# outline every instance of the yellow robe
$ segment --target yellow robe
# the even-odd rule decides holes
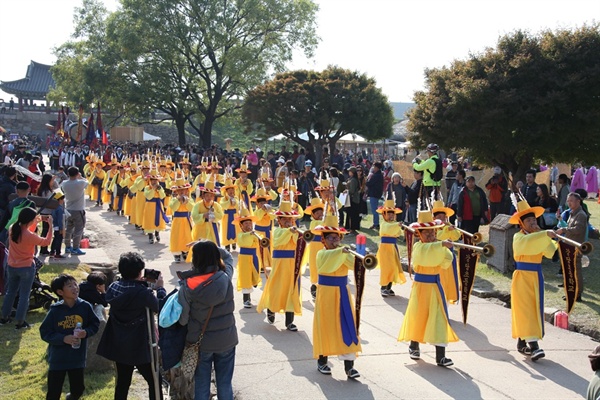
[[[160,173],[160,175],[163,179],[163,181],[159,183],[165,189],[170,189],[172,185],[172,172],[166,171],[164,173]],[[165,210],[165,212],[167,216],[171,216],[172,214],[172,210],[169,206],[172,196],[173,195],[165,195],[164,201],[163,202]]]
[[[164,218],[164,207],[162,201],[165,196],[164,190],[159,185],[159,189],[154,189],[150,186],[146,186],[143,192],[143,195],[146,200],[143,215],[142,226],[146,234],[155,232],[153,231],[163,231],[166,227],[166,222]],[[156,222],[157,212],[158,214],[158,225]]]
[[[218,202],[213,201],[214,222],[205,221],[203,214],[208,212],[209,209],[203,200],[199,200],[194,206],[192,210],[192,218],[194,222],[194,225],[192,233],[192,239],[195,240],[204,239],[212,241],[220,247],[219,224],[223,217],[223,211],[221,206]]]
[[[146,201],[144,195],[144,190],[146,186],[146,181],[143,176],[140,175],[134,182],[130,190],[136,195],[132,200],[132,206],[133,210],[131,221],[131,223],[138,226],[142,226],[145,205]]]
[[[452,252],[443,246],[440,241],[429,243],[416,242],[413,247],[412,259],[415,276],[402,326],[397,341],[416,341],[422,343],[428,343],[436,345],[440,345],[458,341],[458,337],[450,326],[445,305],[445,300],[442,296],[437,284],[420,282],[418,275],[422,274],[426,277],[439,277],[439,271],[450,267],[453,257]]]
[[[458,268],[458,255],[455,263],[449,268],[440,270],[440,277],[445,296],[447,301],[452,304],[458,304],[460,285],[460,274]],[[445,225],[443,228],[437,231],[436,236],[439,241],[447,240],[456,241],[460,239],[461,233],[455,229],[450,229],[450,225]]]
[[[520,231],[513,236],[513,253],[516,262],[528,263],[532,267],[539,268],[539,272],[519,269],[519,265],[513,273],[511,291],[512,337],[529,341],[542,339],[544,335],[543,303],[544,293],[544,283],[541,268],[542,257],[551,258],[558,246],[547,234],[545,230],[529,234]]]
[[[91,194],[92,189],[91,180],[90,178],[93,171],[91,164],[87,163],[83,166],[83,171],[85,179],[88,180],[89,183],[85,190],[85,195],[86,195],[90,196],[90,200],[92,199]]]
[[[112,169],[108,171],[107,171],[105,175],[105,177],[103,181],[103,187],[102,200],[103,202],[112,206],[112,194],[111,185],[112,181],[117,174],[118,176],[118,171],[113,171]]]
[[[125,180],[124,184],[128,187],[129,191],[128,195],[125,197],[124,204],[124,214],[130,218],[129,223],[133,225],[134,205],[133,207],[135,195],[132,191],[132,188],[139,174],[135,174],[133,175],[129,175],[127,179]],[[134,195],[132,198],[129,193],[133,193]]]
[[[221,245],[224,246],[235,244],[239,233],[240,232],[239,225],[233,223],[234,218],[238,215],[238,211],[240,202],[239,198],[237,198],[235,204],[232,204],[228,196],[224,196],[220,201],[220,204],[223,210],[223,217],[221,221]],[[232,238],[228,238],[228,232],[231,237]]]
[[[123,210],[124,208],[126,195],[123,196],[121,207],[119,207],[119,198],[117,195],[117,185],[121,187],[127,187],[128,177],[129,179],[129,174],[126,173],[122,178],[120,174],[115,175],[112,180],[108,186],[109,190],[113,193],[112,206],[113,210]]]
[[[324,248],[320,235],[315,235],[314,239],[307,245],[309,264],[310,280],[311,284],[317,284],[318,282],[317,253]],[[312,219],[310,225],[310,230],[312,230],[318,226],[324,223],[320,220],[316,220]]]
[[[250,197],[254,189],[252,183],[249,178],[244,186],[240,183],[238,178],[235,183],[235,194],[236,198],[242,200],[246,203],[246,207],[251,211]]]
[[[183,204],[179,201],[177,197],[173,197],[171,200],[169,205],[171,209],[177,211],[173,214],[170,239],[170,252],[178,254],[181,252],[187,252],[190,250],[187,246],[192,240],[192,224],[190,215],[194,205],[190,196],[185,204]]]
[[[267,308],[273,312],[292,312],[296,315],[302,315],[301,300],[299,286],[300,276],[297,281],[294,281],[294,263],[296,246],[298,239],[298,234],[286,228],[276,228],[273,233],[273,267],[265,286],[264,290],[257,308],[258,313]],[[294,256],[284,258],[276,257],[276,251],[291,251]]]
[[[107,173],[103,170],[94,169],[88,181],[91,188],[90,195],[90,199],[97,202],[103,202],[102,197],[102,185],[98,186],[91,183],[97,178],[104,182]]]
[[[262,265],[265,268],[272,266],[272,259],[271,255],[272,247],[272,240],[273,220],[276,218],[272,212],[267,212],[260,208],[254,210],[254,215],[258,218],[255,224],[255,230],[261,237],[265,237],[269,238],[271,242],[270,246],[263,250]]]
[[[237,237],[237,243],[239,247],[240,253],[238,256],[237,267],[238,272],[237,283],[237,290],[240,291],[243,289],[248,293],[252,292],[253,287],[258,286],[261,282],[260,273],[261,263],[260,251],[261,251],[258,238],[250,232],[240,232]],[[253,254],[244,254],[246,253],[255,253]]]
[[[396,243],[396,239],[402,234],[402,230],[397,221],[390,222],[382,221],[380,227],[380,236],[382,237],[382,241],[377,252],[378,268],[380,268],[380,286],[385,286],[391,283],[406,283],[406,278],[405,278],[401,263],[399,250]],[[388,240],[394,243],[383,243]]]
[[[313,321],[313,357],[339,355],[358,352],[362,351],[360,340],[356,331],[355,303],[348,284],[348,271],[354,269],[354,255],[343,253],[343,249],[338,248],[331,250],[323,249],[317,253],[317,267],[319,275],[323,278],[332,277],[344,283],[337,286],[320,283],[318,288]],[[342,291],[346,291],[353,319],[354,334],[358,340],[348,345],[343,341],[340,311],[342,304]]]

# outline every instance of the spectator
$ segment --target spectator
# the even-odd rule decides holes
[[[559,210],[563,211],[567,208],[566,203],[567,197],[570,192],[570,181],[566,174],[560,174],[558,177],[558,194],[557,199]]]
[[[16,177],[17,175],[15,167],[8,166],[4,168],[2,176],[0,179],[0,222],[7,211],[8,206],[9,202],[9,196],[16,192],[16,188],[17,182]]]
[[[344,164],[344,158],[342,154],[341,155],[339,149],[335,148],[332,156],[330,162],[331,160],[331,165],[336,165],[337,163],[338,168],[341,168]]]
[[[383,175],[381,171],[382,164],[379,162],[375,162],[372,167],[366,181],[367,192],[367,196],[369,199],[371,213],[373,216],[373,224],[369,229],[379,229],[379,215],[376,211],[379,205],[379,200],[381,199],[383,192],[384,179]]]
[[[536,201],[533,205],[539,206],[545,209],[544,214],[538,219],[538,223],[541,229],[551,229],[556,226],[557,222],[556,213],[558,209],[558,205],[555,199],[550,196],[548,188],[546,184],[539,184],[537,190],[537,196]]]
[[[297,156],[295,160],[295,166],[296,170],[301,171],[302,171],[305,164],[306,159],[304,149],[302,148]]]
[[[414,180],[410,187],[406,187],[407,193],[408,208],[407,219],[407,223],[412,223],[417,221],[417,213],[418,201],[420,193],[422,189],[423,176],[423,172],[421,171],[414,170],[413,173]]]
[[[48,230],[45,237],[38,236],[33,230],[42,219],[33,208],[26,207],[21,209],[17,220],[9,229],[9,250],[7,266],[7,291],[2,308],[2,317],[0,321],[0,326],[9,323],[12,309],[17,293],[19,297],[15,318],[17,330],[30,328],[32,326],[26,322],[25,318],[29,305],[30,294],[36,271],[34,260],[35,246],[49,246],[52,239],[52,228]],[[52,216],[46,216],[48,223],[52,227]]]
[[[208,320],[202,341],[194,379],[195,387],[195,399],[210,399],[211,373],[214,366],[217,391],[219,400],[233,400],[232,380],[235,362],[235,355],[238,339],[234,314],[235,307],[234,303],[232,279],[233,273],[233,259],[230,253],[223,249],[219,249],[214,242],[206,241],[201,241],[194,245],[192,262],[193,270],[182,274],[183,282],[181,294],[179,298],[183,308],[179,323],[188,326],[188,330],[186,339],[187,343],[196,343],[199,339],[204,323]]]
[[[442,163],[437,153],[439,149],[438,145],[434,143],[430,143],[426,148],[428,157],[426,161],[421,161],[417,156],[413,162],[413,169],[424,172],[422,198],[429,198],[433,190],[439,190],[441,183],[441,179],[435,179],[441,177],[443,173],[438,173],[438,168],[442,168]]]
[[[347,211],[346,226],[348,226],[350,235],[356,235],[360,229],[360,204],[361,200],[360,189],[360,185],[357,174],[357,168],[351,166],[348,170],[349,176],[346,185],[347,194],[350,196],[350,205],[349,214]]]
[[[395,198],[395,207],[401,209],[402,213],[396,214],[396,221],[400,222],[405,218],[406,214],[408,201],[406,184],[405,186],[402,176],[398,172],[394,172],[392,176],[392,180],[390,184],[387,189],[388,199]]]
[[[14,105],[15,103],[13,98],[11,96],[9,103],[9,111],[14,111]]]
[[[534,204],[537,196],[536,190],[537,192],[537,185],[535,182],[536,174],[536,170],[531,169],[526,172],[526,182],[521,189],[522,194],[530,205]]]
[[[38,187],[37,196],[47,198],[54,195],[54,190],[53,192],[52,185],[54,180],[54,176],[49,174],[45,174],[42,176],[42,180]],[[49,227],[48,223],[44,219],[42,222],[42,229],[41,236],[44,237],[48,231]],[[40,215],[52,215],[52,210],[46,207],[40,210]],[[49,255],[48,246],[42,246],[39,253],[41,255]]]
[[[600,399],[600,345],[595,347],[592,353],[588,355],[591,366],[592,369],[595,373],[590,382],[587,391],[587,400],[596,400]]]
[[[488,203],[484,191],[476,185],[474,176],[468,176],[465,185],[461,191],[458,198],[457,211],[457,217],[462,229],[473,234],[477,232],[481,223],[488,223],[485,213],[488,208]]]
[[[80,298],[88,302],[93,306],[100,305],[107,307],[108,305],[106,298],[106,285],[107,277],[102,271],[94,271],[87,275],[86,281],[80,283],[79,286]]]
[[[6,245],[8,242],[8,229],[10,228],[9,224],[12,221],[16,220],[16,215],[12,216],[15,209],[20,209],[24,207],[31,207],[35,209],[35,204],[27,198],[31,189],[27,182],[18,182],[15,187],[17,196],[18,197],[9,202],[6,211],[0,223],[0,241]]]
[[[456,181],[456,176],[458,172],[458,162],[454,161],[452,161],[449,170],[447,170],[445,178],[445,183],[447,192],[446,194],[448,199],[451,189],[453,185]]]
[[[68,169],[69,180],[62,183],[61,188],[65,194],[66,208],[69,214],[65,234],[65,252],[75,255],[84,255],[87,254],[80,249],[80,242],[82,238],[86,222],[85,205],[85,190],[88,185],[88,181],[82,178],[78,168],[73,166]]]
[[[506,183],[506,181],[501,174],[501,169],[498,167],[494,167],[494,174],[488,181],[485,187],[489,192],[490,216],[492,222],[496,216],[496,215],[500,213],[503,202],[504,194],[506,191],[507,187],[504,187],[501,183],[501,178],[504,183]]]
[[[388,186],[391,182],[392,180],[392,176],[394,172],[392,162],[389,160],[387,160],[383,162],[383,168],[384,166],[382,173],[384,178],[383,185],[384,191],[387,191]]]
[[[106,294],[106,300],[110,305],[110,315],[97,350],[97,354],[115,362],[117,375],[114,399],[123,399],[127,398],[134,368],[141,374],[148,384],[150,399],[162,398],[162,394],[155,393],[155,387],[153,371],[151,363],[151,350],[148,344],[151,340],[147,325],[148,309],[153,313],[157,313],[159,300],[166,297],[162,276],[158,277],[155,284],[156,297],[141,274],[145,267],[145,262],[139,253],[128,252],[120,255],[118,266],[122,279],[111,283]]]
[[[59,400],[62,391],[65,375],[69,376],[70,393],[65,396],[69,399],[79,399],[83,394],[85,389],[84,382],[84,373],[87,351],[87,338],[96,334],[99,328],[99,319],[94,313],[89,303],[79,298],[77,283],[73,276],[62,274],[52,281],[51,288],[62,300],[52,305],[40,327],[41,338],[48,343],[47,358],[49,365],[47,381],[47,400]],[[80,324],[80,329],[76,330],[78,324]]]

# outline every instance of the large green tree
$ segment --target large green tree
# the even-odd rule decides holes
[[[600,33],[598,24],[571,30],[545,31],[535,35],[520,31],[501,37],[495,48],[489,48],[480,54],[472,54],[465,60],[456,60],[448,67],[426,70],[426,90],[415,93],[414,99],[416,106],[409,113],[409,130],[413,132],[410,138],[417,148],[434,141],[446,149],[461,149],[482,165],[498,165],[506,172],[512,173],[515,180],[523,178],[526,171],[538,160],[550,162],[567,162],[580,161],[597,164],[600,147]]]
[[[343,136],[350,133],[362,136],[368,140],[377,140],[392,136],[393,113],[387,98],[377,86],[375,80],[361,73],[337,67],[330,67],[321,72],[302,70],[280,73],[275,78],[256,87],[247,94],[242,111],[244,120],[248,128],[262,131],[268,136],[283,135],[313,152],[320,164],[323,146],[329,146],[331,155],[338,140]],[[308,132],[308,141],[299,136]]]

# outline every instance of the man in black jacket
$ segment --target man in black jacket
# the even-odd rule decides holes
[[[382,165],[380,162],[375,162],[369,175],[366,182],[367,192],[367,196],[369,197],[369,201],[372,215],[373,215],[373,224],[369,229],[379,229],[379,215],[376,211],[379,205],[379,201],[383,194],[383,187],[384,179],[383,175],[381,171]]]
[[[457,209],[457,218],[460,224],[461,229],[473,234],[477,233],[482,222],[487,223],[486,211],[488,210],[488,202],[484,191],[476,185],[474,176],[467,176],[465,186],[459,194]]]

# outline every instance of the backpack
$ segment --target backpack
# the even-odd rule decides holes
[[[433,158],[436,164],[435,171],[431,172],[433,171],[428,170],[433,181],[438,182],[443,178],[443,165],[442,160],[440,160],[437,156]]]
[[[6,226],[7,231],[15,222],[17,222],[21,210],[27,207],[30,207],[35,209],[35,203],[29,200],[26,199],[12,209],[12,213],[10,217],[9,221]]]

